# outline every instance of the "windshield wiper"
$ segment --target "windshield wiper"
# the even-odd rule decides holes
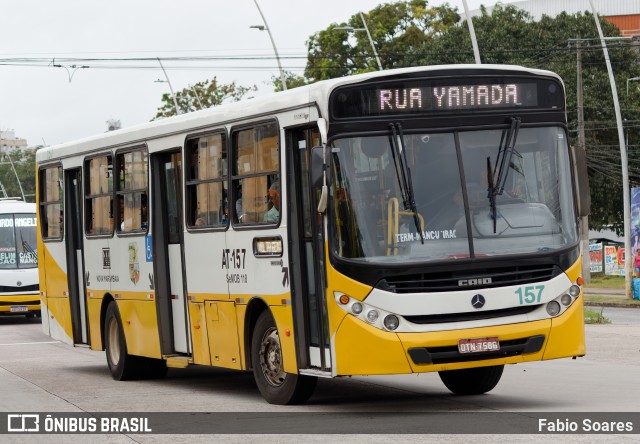
[[[36,260],[36,262],[38,257],[37,253],[29,243],[23,239],[22,233],[20,233],[21,242],[23,250],[25,250],[29,253],[33,255]]]
[[[404,138],[401,123],[390,124],[391,132],[390,140],[392,151],[392,155],[397,176],[399,180],[404,207],[412,212],[416,228],[420,235],[421,243],[424,244],[424,237],[418,216],[417,207],[415,202],[414,193],[411,175],[411,170],[408,166],[406,155],[406,148],[404,142]]]
[[[487,169],[488,197],[490,202],[491,214],[493,221],[493,230],[495,235],[497,229],[497,218],[496,197],[503,194],[509,168],[515,168],[512,162],[513,155],[515,154],[519,157],[523,157],[515,150],[516,141],[521,121],[521,119],[512,117],[509,129],[502,133],[495,165],[492,171],[490,157],[487,157]]]

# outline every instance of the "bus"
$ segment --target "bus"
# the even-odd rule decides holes
[[[37,151],[38,250],[44,333],[69,344],[106,351],[107,364],[115,380],[163,377],[168,368],[202,365],[252,371],[260,393],[271,404],[291,404],[305,402],[312,394],[318,378],[438,372],[447,389],[459,395],[486,393],[496,386],[507,364],[585,355],[579,219],[590,211],[583,156],[569,145],[563,82],[551,72],[506,65],[454,65],[404,68],[335,79],[152,122]]]
[[[37,246],[36,239],[36,204],[28,203],[15,198],[0,199],[0,315],[25,315],[29,317],[39,317],[41,308],[39,291]]]

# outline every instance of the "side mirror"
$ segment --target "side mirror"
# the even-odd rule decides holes
[[[572,146],[571,150],[573,159],[573,163],[577,200],[578,217],[587,217],[590,213],[590,204],[591,206],[589,183],[586,156],[585,150],[579,147]]]

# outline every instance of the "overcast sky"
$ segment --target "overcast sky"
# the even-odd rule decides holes
[[[35,57],[54,59],[63,57],[104,58],[202,56],[271,56],[273,51],[268,34],[248,27],[263,24],[253,0],[108,0],[21,0],[2,2],[2,25],[0,33],[0,58]],[[114,69],[115,64],[109,63],[110,68],[86,68],[75,70],[66,63],[67,67],[7,65],[0,63],[0,130],[14,130],[17,137],[26,138],[29,146],[52,145],[104,132],[109,119],[121,120],[123,128],[150,121],[161,103],[161,95],[169,90],[167,83],[154,82],[165,77],[158,66],[144,69]],[[368,11],[383,2],[379,0],[258,0],[272,33],[285,69],[302,75],[305,59],[286,59],[287,56],[306,56],[306,41],[311,34],[333,23],[345,21],[360,10]],[[269,80],[278,73],[275,60],[263,62],[252,60],[217,61],[193,62],[188,70],[185,62],[163,62],[175,91],[215,76],[219,82],[259,87],[258,95],[272,91]],[[471,9],[493,4],[493,0],[467,0]],[[448,3],[463,12],[462,0],[452,0]],[[129,66],[141,66],[136,62],[128,62]],[[430,5],[438,5],[444,2],[435,0]]]

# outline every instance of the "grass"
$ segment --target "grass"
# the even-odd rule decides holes
[[[585,320],[585,324],[610,324],[611,320],[607,318],[603,315],[604,307],[602,307],[600,311],[589,309],[585,309],[584,314]]]
[[[640,307],[640,300],[637,300],[620,297],[616,297],[603,295],[586,295],[585,298],[585,305],[589,305],[589,303],[615,303],[616,305],[629,306],[633,306]]]
[[[586,288],[614,288],[625,289],[625,276],[615,276],[605,275],[602,273],[595,273],[591,275],[591,283]]]

